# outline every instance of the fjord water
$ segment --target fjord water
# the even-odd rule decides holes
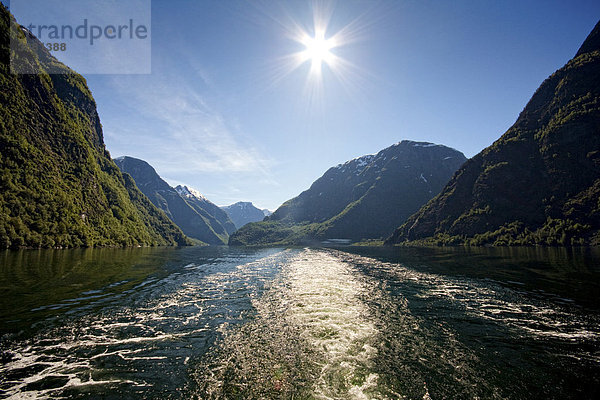
[[[190,248],[63,250],[0,252],[0,398],[200,398],[391,399],[591,399],[600,396],[600,254],[592,249],[498,249],[364,248],[249,249],[196,247]]]

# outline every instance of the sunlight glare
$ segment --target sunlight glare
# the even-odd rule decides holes
[[[345,25],[341,26],[331,23],[334,8],[332,3],[321,2],[315,0],[311,3],[313,16],[312,27],[303,24],[291,17],[289,13],[284,12],[279,16],[270,16],[271,20],[276,21],[283,29],[284,35],[297,44],[297,50],[279,58],[272,63],[268,78],[267,88],[274,88],[288,76],[309,63],[304,88],[304,94],[298,98],[305,102],[308,110],[312,112],[323,103],[325,85],[324,80],[334,78],[352,101],[359,102],[363,99],[362,86],[369,84],[374,79],[372,75],[352,62],[346,59],[342,54],[349,54],[347,49],[342,49],[352,43],[361,41],[368,34],[369,30],[379,19],[373,11],[360,15]]]
[[[336,44],[334,38],[326,39],[324,33],[321,31],[316,33],[314,39],[307,35],[302,38],[301,42],[306,48],[300,55],[302,61],[312,61],[311,72],[313,73],[320,74],[322,63],[324,62],[331,66],[335,62],[335,57],[330,50],[335,47]]]

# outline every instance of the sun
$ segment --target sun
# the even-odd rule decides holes
[[[304,95],[300,97],[311,107],[318,105],[323,101],[326,85],[330,91],[340,88],[352,97],[361,98],[357,93],[361,90],[360,85],[370,83],[365,78],[367,72],[345,57],[358,54],[349,46],[353,43],[363,40],[363,36],[374,23],[369,19],[373,16],[370,12],[362,14],[346,24],[341,24],[340,20],[333,21],[334,9],[334,3],[323,0],[314,0],[309,3],[312,13],[312,27],[309,21],[300,22],[291,17],[291,12],[284,12],[283,16],[273,15],[268,18],[277,22],[283,29],[282,33],[284,37],[293,43],[295,51],[280,57],[272,62],[268,87],[274,87],[297,70],[301,69],[307,72],[304,87]],[[325,85],[325,80],[334,81]],[[309,67],[305,69],[300,67]]]
[[[323,62],[331,66],[334,64],[336,57],[330,50],[337,46],[334,38],[326,39],[324,32],[317,32],[313,38],[307,35],[303,36],[300,42],[305,46],[305,50],[299,54],[302,61],[311,61],[311,73],[320,74],[321,72]]]

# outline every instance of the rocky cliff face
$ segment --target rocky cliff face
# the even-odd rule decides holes
[[[538,244],[555,245],[598,244],[600,240],[600,99],[600,25],[597,25],[573,59],[543,82],[511,128],[492,145],[467,162],[455,175],[443,191],[400,227],[387,242],[391,244],[413,241],[442,244],[470,244],[521,245]]]
[[[124,177],[112,161],[104,145],[102,130],[95,103],[84,78],[59,62],[44,49],[43,45],[19,26],[4,6],[0,4],[0,150],[0,247],[61,247],[188,244],[188,240],[179,229],[144,197],[129,178]],[[10,60],[30,69],[31,74],[11,74]],[[10,49],[11,36],[15,45]]]
[[[466,159],[462,153],[445,146],[424,142],[402,141],[373,155],[363,156],[331,168],[306,191],[283,204],[269,217],[265,218],[265,225],[251,224],[237,232],[234,239],[252,244],[255,239],[247,239],[261,236],[252,232],[253,229],[282,226],[295,232],[291,241],[296,242],[311,238],[317,240],[339,238],[354,240],[381,238],[387,237],[403,222],[443,188],[457,168],[463,164]],[[282,239],[280,230],[275,238]]]

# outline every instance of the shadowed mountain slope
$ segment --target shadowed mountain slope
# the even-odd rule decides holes
[[[402,141],[373,155],[362,156],[331,168],[300,195],[286,202],[262,222],[247,225],[235,233],[230,240],[230,244],[300,243],[328,239],[346,239],[352,241],[364,239],[379,239],[387,237],[403,222],[443,188],[454,172],[466,159],[463,154],[446,146],[423,142]]]
[[[151,165],[142,160],[131,157],[125,156],[114,159],[117,166],[124,172],[132,176],[140,190],[146,195],[155,206],[164,211],[169,218],[188,236],[212,245],[221,245],[226,244],[230,233],[235,230],[233,224],[222,210],[199,194],[191,191],[185,186],[172,187],[159,176]]]
[[[436,244],[555,245],[600,244],[600,22],[583,44],[574,58],[544,81],[521,113],[513,126],[493,144],[471,159],[459,170],[442,192],[407,220],[388,240],[388,244],[411,242]]]

